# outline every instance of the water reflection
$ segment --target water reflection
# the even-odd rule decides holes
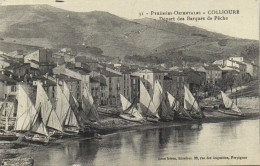
[[[129,132],[118,133],[106,136],[101,140],[94,140],[76,141],[57,146],[51,147],[45,152],[34,154],[36,165],[71,165],[75,164],[84,165],[149,165],[153,163],[158,164],[167,165],[166,163],[162,164],[158,159],[159,157],[172,156],[189,156],[193,157],[195,155],[202,156],[210,154],[213,155],[223,155],[223,153],[230,155],[238,154],[243,155],[249,153],[260,154],[260,148],[255,146],[255,145],[259,144],[258,138],[259,122],[251,120],[253,121],[243,121],[219,123],[197,124],[163,128],[155,129],[141,130]],[[258,127],[258,128],[248,128],[251,126]]]

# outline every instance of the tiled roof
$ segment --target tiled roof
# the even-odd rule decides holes
[[[30,64],[28,63],[23,63],[21,64],[17,63],[12,65],[11,65],[5,68],[6,69],[15,69],[25,66],[30,66]]]
[[[122,76],[108,71],[106,70],[102,70],[100,73],[105,76],[108,77],[120,77]]]
[[[65,80],[64,81],[68,82],[81,81],[79,79],[73,78],[63,74],[59,74],[61,75],[56,75],[56,79],[57,78],[61,80]]]
[[[84,70],[80,68],[72,68],[74,69],[69,69],[75,72],[79,73],[83,75],[88,75],[91,71]]]
[[[216,70],[220,71],[220,68],[218,66],[212,65],[210,66],[205,66],[203,67],[207,70]]]

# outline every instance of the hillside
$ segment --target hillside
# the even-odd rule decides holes
[[[254,59],[258,56],[256,51],[244,51],[248,48],[253,48],[258,51],[258,41],[237,39],[220,34],[207,31],[199,28],[177,23],[164,22],[151,19],[131,20],[124,19],[106,12],[95,11],[91,12],[73,12],[60,9],[46,5],[23,5],[19,6],[0,6],[0,33],[1,43],[9,46],[7,50],[2,46],[0,47],[1,51],[9,51],[12,49],[12,44],[15,43],[14,48],[22,45],[31,46],[35,46],[51,48],[71,47],[75,49],[79,52],[88,52],[89,49],[93,50],[98,49],[97,54],[101,54],[112,57],[131,57],[132,55],[162,58],[166,59],[175,60],[181,51],[182,56],[190,57],[188,59],[194,60],[193,57],[198,60],[207,61],[218,58],[234,55],[240,55],[242,51],[244,56],[250,55],[249,59]]]

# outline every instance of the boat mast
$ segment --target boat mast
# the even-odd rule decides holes
[[[5,102],[4,104],[5,116],[5,131],[8,131],[8,126],[9,128],[8,122],[8,118],[7,111],[5,106]]]

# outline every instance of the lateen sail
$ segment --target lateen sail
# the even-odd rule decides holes
[[[37,112],[33,104],[28,95],[25,91],[21,85],[19,85],[18,88],[18,92],[17,96],[18,102],[17,112],[17,116],[14,130],[19,131],[29,131],[36,120]]]
[[[139,111],[134,107],[131,107],[131,103],[122,95],[120,93],[120,98],[122,105],[123,112],[125,110],[127,110],[127,113],[136,117],[137,118],[142,120],[143,118]]]
[[[64,125],[67,114],[69,113],[70,105],[66,97],[62,91],[61,87],[57,84],[57,97],[56,108],[56,112],[58,116],[58,118],[59,118],[62,125]]]
[[[45,126],[42,120],[41,113],[41,109],[38,111],[36,111],[36,109],[29,97],[21,85],[19,85],[18,94],[18,100],[17,117],[15,126],[15,130],[18,131],[30,131],[48,136],[48,134]]]
[[[173,110],[186,116],[187,117],[191,118],[190,114],[184,109],[183,108],[182,106],[181,108],[180,102],[173,97],[175,96],[172,96],[168,91],[167,93],[168,99],[170,106]]]
[[[52,104],[47,95],[40,82],[37,83],[37,88],[36,103],[35,105],[37,110],[40,110],[41,108],[41,114],[43,122],[46,126],[57,130],[60,131],[62,131],[62,128],[61,123],[58,117],[56,112],[53,108]]]
[[[184,87],[185,92],[184,99],[184,109],[188,110],[192,110],[197,112],[201,112],[199,106],[197,102],[191,93],[189,89],[185,86]]]
[[[74,102],[75,102],[73,96],[72,98],[72,94],[71,94],[69,89],[66,83],[64,81],[64,88],[63,90],[64,94],[69,102],[70,103],[70,107],[65,120],[65,125],[70,126],[80,127],[79,126],[78,121],[75,115],[75,112],[77,112]]]
[[[170,118],[170,116],[174,116],[173,115],[172,111],[168,110],[170,109],[170,107],[167,97],[163,92],[162,88],[158,80],[157,79],[154,86],[153,101],[153,102],[158,113],[161,118],[164,119]]]
[[[241,112],[239,108],[238,108],[236,104],[234,104],[232,100],[222,91],[221,90],[221,94],[223,101],[223,102],[226,108],[232,109],[234,111],[240,113]]]
[[[94,100],[93,100],[92,96],[87,88],[84,88],[82,99],[82,112],[81,110],[80,115],[81,121],[89,122],[90,121],[97,121],[99,118],[99,116],[97,112],[96,108],[94,104]]]
[[[44,123],[43,122],[42,115],[41,117],[42,113],[41,108],[38,113],[38,115],[35,122],[32,126],[31,130],[30,131],[41,134],[47,136],[48,136],[48,133]]]
[[[142,82],[141,80],[140,82],[140,101],[141,107],[143,106],[146,108],[142,108],[142,111],[147,114],[151,113],[152,114],[159,118],[159,116],[156,108],[148,92]]]
[[[171,95],[168,91],[167,94],[170,106],[172,108],[176,111],[180,110],[179,109],[180,104],[179,101],[176,100],[173,95]]]
[[[163,100],[162,93],[163,91],[161,86],[159,82],[158,83],[158,79],[157,81],[156,79],[154,87],[153,100],[152,100],[155,106],[156,110],[158,109],[161,104],[162,100]]]

